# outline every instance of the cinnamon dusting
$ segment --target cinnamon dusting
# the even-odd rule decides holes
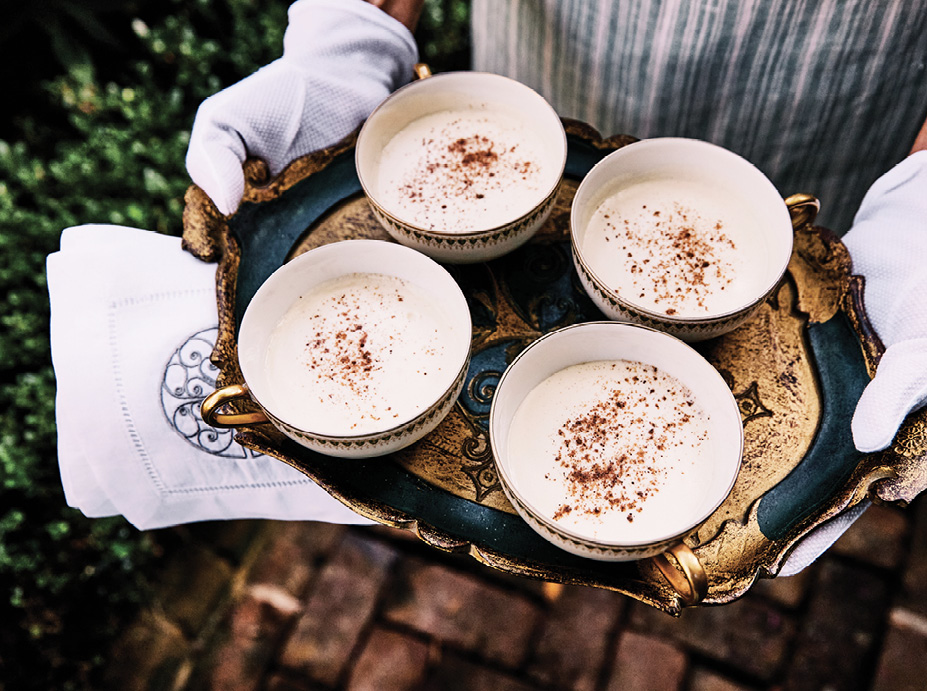
[[[632,289],[628,296],[651,301],[656,307],[671,316],[696,306],[704,311],[709,310],[712,293],[726,290],[736,278],[736,268],[731,258],[738,247],[726,233],[723,221],[705,217],[691,207],[675,202],[672,207],[651,211],[643,204],[639,211],[622,215],[613,210],[603,213],[605,224],[605,240],[620,248],[626,271],[630,274]]]
[[[658,493],[667,479],[667,459],[684,458],[691,440],[685,430],[691,431],[695,416],[699,415],[690,391],[678,380],[653,366],[637,362],[624,362],[626,373],[617,381],[611,381],[591,400],[588,408],[566,420],[557,431],[555,464],[561,469],[560,478],[563,482],[563,500],[552,515],[555,521],[568,516],[601,519],[608,513],[621,513],[629,523],[642,511],[647,501]],[[668,389],[669,395],[653,396],[657,389]],[[702,431],[696,438],[697,442],[705,441],[707,432]]]

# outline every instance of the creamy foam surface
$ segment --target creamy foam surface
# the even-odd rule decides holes
[[[267,401],[268,408],[301,429],[331,436],[353,436],[383,431],[412,419],[439,398],[449,385],[448,370],[455,367],[446,345],[454,329],[438,303],[420,288],[398,277],[369,273],[355,273],[327,281],[299,297],[278,322],[270,338],[265,359],[268,388],[273,399]]]
[[[632,361],[618,360],[589,362],[568,367],[552,375],[531,390],[516,411],[511,424],[506,449],[513,484],[536,510],[565,528],[594,539],[612,542],[653,540],[681,533],[702,517],[713,479],[713,455],[708,417],[685,385],[669,374],[650,365]]]
[[[601,203],[591,218],[582,241],[581,251],[586,264],[607,286],[632,303],[654,312],[680,317],[695,317],[728,312],[741,307],[765,287],[766,247],[757,230],[757,224],[745,203],[706,184],[687,180],[650,180],[636,183],[621,189]]]
[[[460,109],[437,112],[417,119],[398,132],[384,147],[379,159],[377,193],[384,207],[403,220],[425,229],[451,233],[461,233],[494,228],[513,221],[532,210],[552,187],[551,172],[556,165],[537,133],[523,121],[501,110]]]

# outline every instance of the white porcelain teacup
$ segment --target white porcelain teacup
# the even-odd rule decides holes
[[[778,286],[791,258],[794,224],[808,220],[795,213],[800,206],[818,205],[816,200],[799,194],[785,202],[768,178],[747,160],[717,145],[693,139],[657,138],[638,141],[611,153],[593,167],[578,188],[571,207],[571,234],[574,262],[586,292],[609,318],[649,325],[690,341],[718,336],[742,325]]]
[[[363,189],[378,220],[396,240],[443,262],[462,263],[485,261],[509,252],[527,241],[550,215],[565,167],[567,147],[563,125],[552,107],[536,92],[515,80],[489,73],[448,72],[421,79],[397,90],[370,115],[359,133],[356,148],[356,168]]]
[[[568,552],[597,560],[622,561],[652,557],[686,602],[700,601],[707,586],[705,571],[683,540],[697,530],[728,496],[739,472],[743,447],[743,427],[737,403],[718,371],[690,346],[670,335],[644,326],[605,320],[569,326],[543,336],[521,352],[503,374],[495,392],[490,415],[490,440],[501,485],[515,509],[539,535]],[[672,552],[681,571],[670,565],[664,555]]]
[[[225,427],[270,423],[303,446],[328,455],[358,457],[383,455],[409,445],[431,431],[451,409],[463,386],[470,355],[471,321],[466,299],[447,270],[425,255],[396,243],[373,240],[349,240],[321,246],[297,257],[276,270],[255,293],[242,319],[237,341],[239,362],[245,384],[220,388],[201,404],[205,422]],[[220,413],[225,402],[249,397],[261,408],[257,412]]]

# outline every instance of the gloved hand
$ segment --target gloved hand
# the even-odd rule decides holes
[[[861,452],[875,452],[890,445],[901,423],[908,413],[927,402],[927,150],[912,154],[876,181],[865,197],[855,218],[853,227],[843,238],[853,260],[853,272],[865,277],[864,299],[867,315],[886,348],[873,379],[864,390],[853,416],[852,431],[855,445]]]
[[[854,274],[865,276],[864,298],[867,315],[886,348],[874,378],[867,386],[858,403],[851,425],[855,446],[861,452],[875,452],[890,445],[902,421],[910,411],[927,402],[927,239],[927,150],[911,155],[876,181],[866,195],[855,218],[853,228],[842,238],[852,257]],[[779,577],[794,575],[814,561],[836,541],[868,507],[869,502],[863,502],[814,529],[797,544],[778,573]]]
[[[418,52],[411,32],[401,23],[365,0],[299,0],[290,7],[282,57],[203,102],[196,114],[185,164],[192,180],[205,191],[224,215],[236,211],[244,190],[242,164],[248,156],[266,161],[273,176],[296,158],[339,141],[357,128],[375,107],[394,90],[411,79]]]

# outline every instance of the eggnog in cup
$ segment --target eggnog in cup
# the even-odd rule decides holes
[[[645,309],[670,316],[694,317],[731,312],[742,306],[743,296],[760,293],[765,287],[763,274],[751,268],[765,263],[766,244],[748,205],[738,198],[719,193],[718,188],[695,180],[668,179],[643,181],[623,187],[601,202],[588,223],[581,247],[588,268],[617,293]]]
[[[517,513],[541,536],[565,550],[588,558],[617,561],[652,557],[684,547],[683,539],[699,528],[727,497],[739,471],[743,446],[743,428],[737,403],[718,371],[696,351],[677,338],[646,327],[614,321],[575,324],[544,335],[521,352],[505,370],[494,393],[490,416],[490,443],[502,487]]]
[[[767,177],[747,160],[710,142],[679,138],[655,138],[635,142],[615,150],[592,167],[579,186],[571,206],[571,237],[574,262],[583,288],[608,317],[658,328],[686,340],[700,340],[724,334],[746,321],[778,286],[792,257],[793,225],[790,208]]]
[[[440,261],[455,263],[481,262],[503,255],[528,241],[547,219],[553,207],[566,164],[567,144],[561,119],[544,98],[524,84],[500,75],[468,71],[443,73],[418,80],[397,90],[372,112],[359,133],[354,153],[358,178],[375,216],[393,238]]]
[[[268,407],[288,411],[288,421],[301,428],[323,430],[330,435],[358,435],[381,431],[413,418],[440,397],[446,387],[448,374],[455,375],[460,364],[453,361],[447,337],[454,330],[438,303],[422,289],[399,277],[370,273],[353,273],[331,279],[298,296],[275,326],[265,356],[269,391]]]
[[[528,393],[512,419],[507,448],[512,483],[533,499],[533,506],[551,521],[597,540],[634,541],[645,535],[675,534],[688,528],[691,515],[697,515],[710,489],[714,454],[708,416],[689,389],[673,376],[646,363],[619,360],[588,362],[570,366],[551,375]]]
[[[445,110],[416,119],[397,133],[382,150],[376,195],[400,218],[422,228],[450,233],[463,233],[501,226],[529,212],[536,206],[538,198],[548,193],[552,171],[556,171],[559,162],[536,133],[513,114],[500,108],[491,110],[466,108]]]
[[[472,332],[469,308],[460,287],[446,269],[423,254],[395,243],[375,240],[349,240],[323,245],[294,258],[270,274],[251,299],[238,329],[237,352],[243,382],[225,385],[203,400],[201,411],[206,423],[226,428],[270,423],[293,440],[314,451],[339,457],[368,457],[384,455],[409,445],[432,431],[450,411],[462,389],[468,368]],[[222,412],[226,404],[239,403],[251,400],[249,408]]]

